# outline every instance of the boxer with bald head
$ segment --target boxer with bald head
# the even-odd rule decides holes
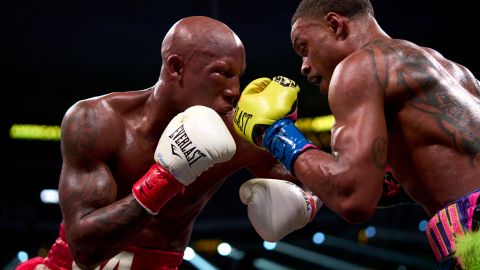
[[[115,92],[77,102],[66,113],[62,123],[61,144],[63,163],[59,185],[60,203],[63,219],[59,237],[46,258],[36,258],[22,265],[17,269],[94,269],[177,269],[182,260],[183,253],[189,242],[195,220],[208,201],[228,176],[246,167],[258,176],[288,179],[293,178],[265,151],[259,150],[233,135],[233,103],[240,93],[240,77],[246,68],[244,47],[238,36],[225,24],[207,17],[196,16],[182,19],[173,25],[166,35],[161,47],[162,65],[158,82],[148,89],[126,92]],[[225,132],[222,125],[228,127]]]

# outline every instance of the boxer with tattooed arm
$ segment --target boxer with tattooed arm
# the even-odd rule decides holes
[[[420,46],[409,41],[392,38],[380,27],[375,18],[373,8],[369,0],[302,0],[296,10],[291,21],[291,39],[294,49],[302,59],[301,72],[328,97],[329,105],[336,121],[332,130],[331,153],[316,149],[296,127],[291,119],[285,118],[276,121],[254,139],[267,149],[328,207],[348,221],[355,223],[366,221],[374,213],[382,193],[384,170],[388,163],[391,167],[392,173],[411,198],[420,204],[431,217],[427,227],[427,237],[441,269],[467,268],[479,264],[480,182],[480,84],[469,69],[446,58],[433,49]],[[253,104],[256,99],[249,99]]]

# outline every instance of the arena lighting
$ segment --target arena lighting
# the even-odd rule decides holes
[[[9,134],[11,139],[20,140],[30,140],[53,141],[59,141],[60,137],[61,127],[58,125],[48,125],[26,124],[13,124],[10,129]],[[296,120],[296,125],[301,131],[308,132],[323,132],[331,130],[334,123],[334,119],[333,115],[327,115],[325,116],[321,116],[306,118],[300,118]]]
[[[28,260],[29,256],[28,255],[25,251],[20,251],[17,253],[17,257],[20,262],[24,262]]]
[[[318,244],[316,245],[320,245],[324,243],[325,239],[325,235],[321,232],[318,232],[314,234],[312,238],[313,243]]]
[[[425,220],[421,220],[419,223],[418,227],[419,231],[424,232],[426,231],[427,223],[427,221]]]
[[[220,269],[211,264],[206,260],[194,251],[191,247],[187,247],[185,250],[183,258],[186,262],[187,261],[193,265],[196,269],[203,270],[218,270]]]
[[[366,235],[365,230],[366,229],[362,229],[358,231],[357,238],[357,242],[361,244],[367,244],[369,239],[368,238]]]
[[[401,264],[404,265],[409,265],[416,269],[430,269],[434,266],[434,262],[418,257],[397,252],[391,251],[384,249],[357,243],[352,241],[329,235],[327,235],[325,241],[324,245],[337,248],[342,249],[349,252],[360,254],[370,257],[376,258]],[[383,236],[383,229],[376,228],[376,237],[380,237],[381,233]],[[390,230],[389,234],[402,234],[401,231],[394,230]]]
[[[373,226],[368,226],[367,228],[363,229],[362,229],[358,232],[357,241],[362,244],[367,244],[370,238],[371,238],[375,237],[376,233],[376,228]]]
[[[28,255],[25,251],[19,251],[15,257],[6,265],[3,268],[3,270],[8,270],[15,269],[15,268],[18,264],[27,260],[28,260],[29,256]]]
[[[265,241],[263,243],[263,247],[267,250],[271,250],[275,249],[275,248],[277,244],[278,243]]]
[[[225,256],[229,256],[227,255],[231,254],[232,248],[228,243],[222,243],[218,245],[217,250],[220,255]]]
[[[324,116],[319,116],[311,118],[301,118],[297,119],[296,124],[296,125],[301,131],[306,132],[314,132],[314,133],[330,131],[335,121],[333,115],[328,115]]]
[[[347,269],[352,270],[363,269],[367,269],[359,265],[354,264],[335,258],[331,257],[318,253],[302,248],[289,244],[282,242],[278,242],[274,250],[274,251],[290,256],[324,267],[328,269],[337,270],[343,270]]]
[[[220,255],[225,256],[231,257],[232,259],[239,260],[244,259],[242,258],[246,255],[245,254],[244,252],[232,247],[230,244],[223,242],[224,243],[220,243],[217,248],[217,251]]]
[[[376,238],[381,239],[385,239],[389,241],[395,241],[407,243],[429,245],[426,236],[423,232],[415,231],[403,231],[394,229],[386,228],[381,228],[377,227],[377,231]],[[426,225],[426,220],[424,225],[425,227]],[[421,224],[418,225],[421,226]]]
[[[292,268],[290,268],[277,263],[264,258],[258,258],[253,261],[253,263],[254,267],[260,270],[273,270],[271,269],[280,270],[295,270]]]
[[[365,234],[367,238],[371,238],[375,237],[376,233],[376,228],[373,226],[368,226],[365,230]]]
[[[59,203],[59,199],[58,190],[54,189],[45,189],[40,192],[40,198],[43,204],[57,204]]]
[[[183,259],[187,261],[189,261],[193,259],[196,255],[195,251],[190,247],[187,247],[184,252],[184,254]]]
[[[60,126],[37,125],[31,124],[13,124],[10,129],[9,133],[10,139],[21,140],[32,140],[53,141],[60,141]]]

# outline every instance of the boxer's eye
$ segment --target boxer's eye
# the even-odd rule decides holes
[[[306,55],[308,51],[308,47],[305,41],[299,38],[300,39],[295,40],[294,44],[293,45],[294,49],[297,53],[298,55],[302,57],[306,56]]]
[[[233,73],[227,70],[223,70],[218,72],[219,73],[223,76],[227,78],[229,78],[233,77]]]
[[[307,50],[307,46],[305,44],[301,44],[299,47],[298,54],[303,57],[304,56],[306,56],[308,51]]]

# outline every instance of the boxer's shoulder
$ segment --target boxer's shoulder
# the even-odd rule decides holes
[[[123,143],[125,135],[125,119],[117,109],[111,106],[107,99],[103,97],[97,97],[78,101],[68,109],[62,121],[61,130],[61,139],[64,155],[71,156],[81,156],[84,154],[90,157],[94,156],[101,159],[115,152],[118,147]]]

